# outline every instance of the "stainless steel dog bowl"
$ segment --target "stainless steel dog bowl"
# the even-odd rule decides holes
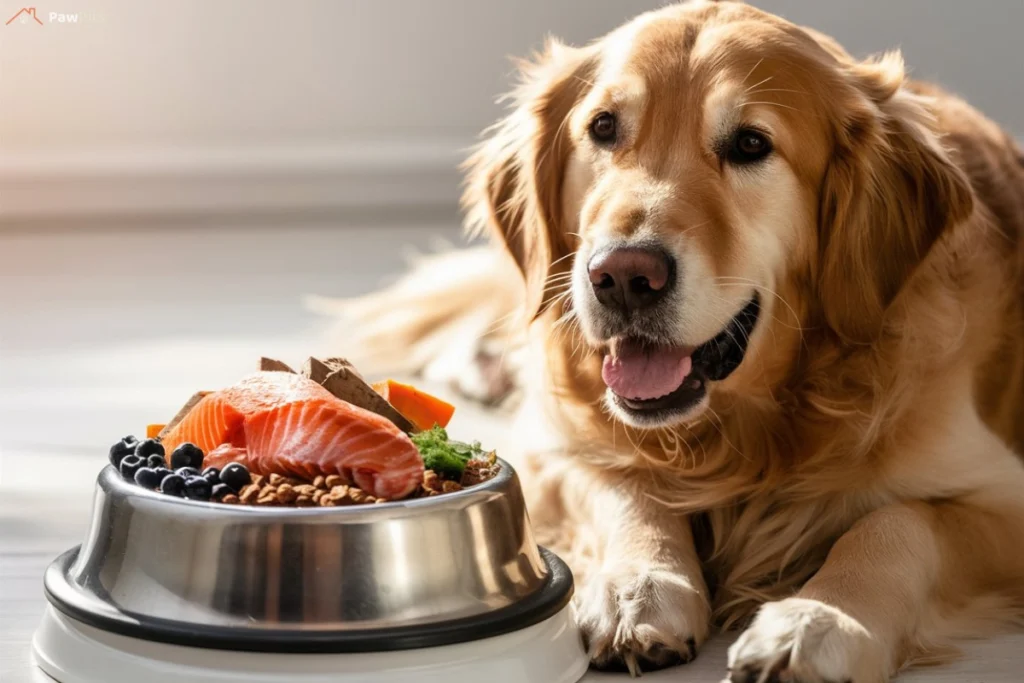
[[[262,508],[191,501],[162,495],[127,483],[109,466],[99,475],[89,535],[83,545],[60,556],[47,570],[43,582],[54,616],[103,633],[186,648],[268,653],[375,653],[448,646],[522,631],[565,613],[573,588],[571,573],[558,557],[537,547],[528,520],[518,478],[509,464],[502,462],[498,475],[489,482],[451,494],[375,505],[328,508]],[[578,660],[583,651],[576,645],[571,659]],[[37,643],[37,659],[47,659]]]

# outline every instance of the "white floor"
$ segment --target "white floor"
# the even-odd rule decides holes
[[[124,433],[143,431],[145,423],[165,421],[195,389],[225,385],[251,370],[260,354],[298,363],[307,355],[323,352],[324,321],[301,308],[304,294],[349,295],[373,289],[401,268],[406,246],[426,247],[436,235],[457,239],[457,232],[449,226],[339,228],[329,225],[262,226],[258,227],[196,227],[0,234],[0,683],[43,680],[29,663],[28,643],[43,606],[41,572],[50,559],[82,538],[95,474],[104,463],[107,445]],[[908,673],[899,680],[977,683],[1007,683],[1024,680],[1024,634],[967,645],[968,657],[952,667]],[[724,674],[726,640],[710,643],[692,665],[644,677],[652,681],[718,681]],[[500,419],[463,405],[451,427],[457,436],[482,440],[499,448],[507,437]],[[586,681],[623,680],[624,676],[589,675]]]

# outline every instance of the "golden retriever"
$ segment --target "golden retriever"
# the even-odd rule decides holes
[[[1024,440],[1024,160],[1010,137],[964,102],[931,86],[909,81],[898,53],[859,62],[827,37],[740,3],[701,0],[653,10],[583,48],[553,43],[523,67],[512,110],[471,157],[466,201],[471,229],[487,228],[505,249],[473,248],[425,264],[397,286],[346,308],[362,319],[372,367],[476,378],[471,391],[486,394],[503,353],[522,391],[517,431],[532,520],[542,541],[566,557],[577,577],[576,614],[595,667],[641,671],[691,660],[713,628],[744,627],[728,656],[729,681],[874,682],[888,681],[902,666],[951,655],[951,638],[979,634],[1024,614],[1024,468],[1017,454]]]

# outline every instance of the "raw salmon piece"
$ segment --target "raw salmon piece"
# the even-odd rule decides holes
[[[359,487],[378,498],[399,499],[411,493],[422,480],[424,466],[419,451],[406,434],[386,418],[338,399],[318,384],[302,376],[279,372],[259,372],[226,389],[204,397],[183,420],[163,437],[164,448],[169,454],[181,443],[192,442],[209,455],[203,465],[221,467],[231,461],[242,461],[254,473],[266,475],[276,473],[311,480],[318,475],[337,474],[352,478]]]

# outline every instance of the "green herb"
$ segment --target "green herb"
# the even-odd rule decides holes
[[[429,430],[412,434],[411,439],[421,453],[426,468],[434,471],[443,477],[455,480],[461,479],[464,470],[468,461],[474,459],[486,459],[486,454],[478,442],[469,444],[449,439],[447,431],[438,425]]]

